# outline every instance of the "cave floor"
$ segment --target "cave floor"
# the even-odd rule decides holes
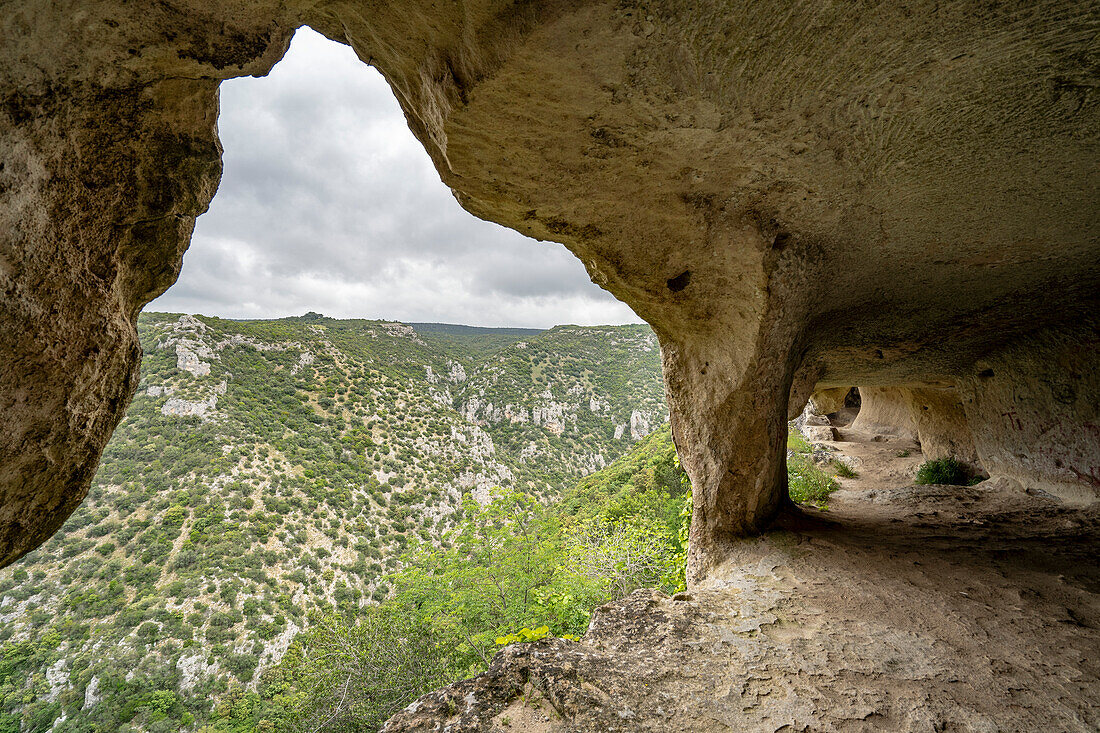
[[[842,429],[834,447],[856,464],[859,477],[843,479],[827,510],[785,515],[770,532],[741,542],[708,583],[675,597],[644,590],[597,610],[588,633],[579,643],[553,639],[506,648],[487,673],[427,695],[389,723],[387,731],[1100,731],[1100,508],[1067,507],[1050,496],[1010,489],[989,481],[972,487],[911,485],[911,476],[922,459],[916,445]]]

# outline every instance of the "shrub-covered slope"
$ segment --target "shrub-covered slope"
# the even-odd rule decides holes
[[[359,607],[388,593],[384,579],[411,540],[432,542],[461,519],[463,494],[485,501],[492,487],[522,491],[549,501],[590,471],[604,467],[666,418],[656,339],[647,327],[558,327],[545,332],[497,331],[327,319],[316,314],[274,321],[234,321],[174,314],[144,314],[139,325],[145,356],[140,390],[107,450],[89,496],[61,531],[44,546],[0,574],[0,730],[176,730],[208,715],[211,695],[235,682],[249,688],[280,658],[312,610]]]
[[[462,518],[436,544],[420,543],[403,556],[402,568],[387,578],[392,584],[390,595],[376,606],[311,613],[308,633],[298,635],[278,667],[263,672],[254,691],[237,686],[218,700],[203,733],[259,733],[265,730],[299,732],[324,730],[329,733],[372,733],[386,719],[429,690],[484,671],[500,647],[553,635],[570,640],[586,633],[594,609],[640,588],[661,587],[670,593],[682,589],[690,502],[686,476],[679,466],[667,423],[610,466],[577,482],[559,501],[542,506],[524,493],[493,490],[491,501],[483,505],[468,500]]]

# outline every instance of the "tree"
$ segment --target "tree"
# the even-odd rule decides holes
[[[496,490],[490,502],[483,506],[469,498],[463,505],[465,519],[444,538],[443,548],[424,544],[405,557],[405,569],[396,574],[393,580],[396,590],[392,602],[421,617],[441,634],[452,639],[471,673],[487,667],[497,637],[522,627],[546,624],[556,633],[574,633],[580,630],[571,627],[562,619],[552,617],[543,600],[563,576],[561,539],[557,519],[528,494]]]
[[[314,627],[289,655],[284,668],[293,679],[298,703],[294,710],[292,723],[294,731],[356,733],[377,730],[383,722],[423,693],[448,683],[455,677],[454,649],[449,639],[440,636],[432,627],[396,606],[389,604],[364,608],[353,622],[335,614],[315,619]]]

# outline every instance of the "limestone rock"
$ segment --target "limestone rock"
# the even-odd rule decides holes
[[[765,527],[783,504],[786,419],[812,392],[855,384],[993,390],[975,403],[977,451],[1011,474],[1095,500],[1098,442],[1084,437],[1094,424],[1096,342],[1070,343],[1069,333],[1096,328],[1100,280],[1095,180],[1100,109],[1090,27],[1096,10],[1087,3],[1047,0],[1030,7],[938,0],[860,6],[769,0],[759,2],[549,3],[308,2],[304,0],[172,0],[155,4],[102,0],[27,0],[0,13],[0,160],[0,563],[12,562],[58,528],[86,492],[103,448],[137,387],[140,355],[133,322],[136,312],[175,280],[197,215],[205,211],[218,184],[221,148],[216,133],[218,83],[227,78],[268,73],[303,23],[354,49],[383,73],[440,175],[466,210],[534,237],[562,242],[583,261],[591,277],[651,323],[660,340],[676,442],[695,489],[691,580],[702,580],[743,535]],[[1042,367],[1027,348],[1065,343],[1070,364]],[[1023,428],[993,427],[996,410],[1016,413]],[[975,383],[988,356],[997,387]]]
[[[45,677],[50,689],[46,694],[46,699],[51,702],[57,699],[63,692],[71,687],[70,676],[70,671],[68,667],[68,663],[66,659],[58,659],[56,662],[46,669]]]
[[[829,419],[823,415],[810,413],[805,416],[803,421],[803,425],[813,427],[826,426],[830,425]]]
[[[94,675],[89,681],[85,689],[82,709],[92,707],[102,701],[103,697],[100,693],[99,686],[99,677]]]
[[[210,375],[210,363],[202,361],[203,357],[211,358],[214,354],[202,344],[183,340],[176,342],[175,348],[177,356],[177,368],[182,371],[186,371],[197,377]]]
[[[908,400],[908,395],[899,388],[869,387],[860,387],[862,402],[859,414],[851,427],[869,433],[898,436],[909,440],[918,440],[918,431],[916,419]]]
[[[311,366],[314,362],[315,358],[311,352],[307,351],[303,351],[300,355],[298,361],[291,369],[291,374],[296,374],[304,368]]]
[[[838,440],[840,436],[835,428],[827,425],[808,425],[803,428],[802,432],[808,441],[812,443],[816,442],[833,441]]]
[[[1093,503],[1100,492],[1100,361],[1097,356],[1100,333],[1095,329],[1079,328],[1059,334],[1045,333],[1005,347],[976,362],[970,375],[961,381],[959,392],[982,467],[993,476],[1011,479],[1027,488],[1045,491],[1075,503]]]
[[[815,391],[810,398],[810,404],[814,413],[821,415],[826,415],[834,413],[846,406],[846,399],[851,390],[847,387],[840,387]]]
[[[486,673],[423,696],[386,724],[385,733],[420,731],[610,731],[947,730],[1025,732],[1040,730],[1087,732],[1100,725],[1100,668],[1085,651],[1100,643],[1099,570],[1091,559],[1100,525],[1097,508],[1073,514],[1057,503],[1019,493],[980,488],[911,486],[892,490],[889,497],[837,497],[829,513],[786,517],[781,527],[739,544],[707,584],[673,597],[646,590],[600,608],[580,643],[554,639],[510,646],[497,655]],[[938,509],[933,523],[927,509]]]
[[[467,377],[466,371],[463,366],[459,363],[450,359],[448,362],[449,370],[447,377],[451,382],[458,383],[466,382]]]
[[[193,416],[203,418],[207,417],[208,412],[216,407],[217,399],[216,395],[212,395],[204,401],[189,401],[174,397],[168,399],[161,408],[161,414],[165,416],[186,417]]]

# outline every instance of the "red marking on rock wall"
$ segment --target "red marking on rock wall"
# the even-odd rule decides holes
[[[1019,432],[1023,430],[1022,423],[1015,411],[1002,412],[1002,417],[1007,418],[1008,425]]]
[[[1088,483],[1095,487],[1100,488],[1100,471],[1094,468],[1090,473],[1083,473],[1075,468],[1070,466],[1070,471],[1079,479],[1084,482]]]

